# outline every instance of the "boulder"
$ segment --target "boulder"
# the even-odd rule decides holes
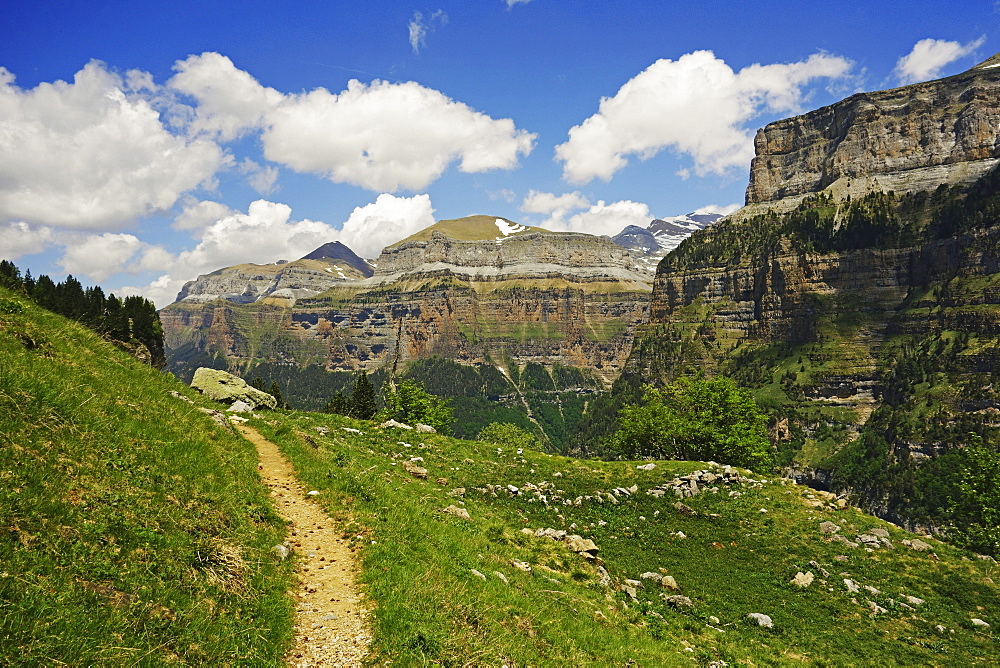
[[[810,570],[805,572],[798,572],[791,581],[791,584],[803,588],[810,586],[814,580],[814,575]]]
[[[567,547],[572,551],[580,554],[586,558],[595,558],[599,548],[591,539],[586,539],[578,535],[569,535],[564,538]]]
[[[773,628],[773,621],[769,616],[761,613],[749,613],[746,617],[750,620],[757,623],[760,627]]]
[[[661,594],[661,596],[666,603],[673,607],[693,607],[693,602],[689,597],[681,595],[671,595]]]
[[[276,399],[272,395],[252,387],[243,379],[223,371],[202,367],[196,370],[191,385],[213,400],[225,403],[234,403],[240,400],[250,406],[252,410],[263,408],[275,409],[277,405]]]
[[[427,478],[428,474],[428,470],[412,462],[408,461],[403,463],[403,469],[408,473],[417,478]]]
[[[227,410],[227,412],[242,413],[250,413],[253,411],[253,407],[249,404],[242,400],[236,400]]]
[[[831,534],[837,533],[841,527],[832,522],[825,521],[820,523],[819,527],[821,532]]]
[[[419,433],[437,433],[436,429],[432,426],[420,423],[415,424],[415,431]]]
[[[380,425],[381,428],[396,428],[410,430],[414,428],[409,425],[399,422],[394,419],[390,419]]]
[[[439,512],[456,516],[466,520],[470,520],[470,522],[472,518],[466,509],[458,507],[454,505],[450,505]]]

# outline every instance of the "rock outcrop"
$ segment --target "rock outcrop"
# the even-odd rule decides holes
[[[838,103],[796,117],[778,121],[758,131],[746,199],[747,205],[772,204],[783,200],[785,209],[792,207],[805,195],[829,188],[839,199],[849,194],[854,198],[876,188],[897,193],[932,190],[942,183],[957,184],[974,182],[1000,161],[1000,68],[987,62],[970,70],[947,78],[882,91],[856,94]]]
[[[249,406],[251,410],[258,408],[276,409],[277,402],[274,396],[250,386],[245,380],[224,371],[202,367],[196,370],[191,385],[211,399],[225,403],[233,403],[242,402]]]

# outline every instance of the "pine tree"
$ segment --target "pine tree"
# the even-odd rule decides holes
[[[374,387],[369,379],[365,371],[361,371],[356,378],[351,399],[351,404],[350,415],[358,419],[371,419],[378,411],[377,395]]]
[[[322,410],[323,412],[341,415],[350,415],[352,406],[351,399],[344,395],[343,392],[337,392],[324,406]]]
[[[280,387],[276,381],[272,381],[267,392],[270,394],[276,399],[276,408],[281,409],[286,409],[289,407],[283,398]]]

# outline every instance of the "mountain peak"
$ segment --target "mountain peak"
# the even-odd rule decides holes
[[[324,244],[301,258],[303,260],[322,260],[327,259],[345,262],[360,273],[366,278],[371,276],[374,271],[370,264],[360,257],[351,249],[339,241],[335,241]]]
[[[392,247],[414,241],[421,241],[430,239],[435,232],[460,241],[501,241],[514,235],[528,233],[552,233],[548,230],[523,225],[502,217],[483,215],[471,215],[462,218],[442,220],[392,245]]]

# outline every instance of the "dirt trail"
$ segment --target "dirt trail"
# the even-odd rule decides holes
[[[295,667],[360,665],[366,654],[371,637],[368,627],[368,609],[362,602],[356,582],[357,565],[347,543],[335,529],[331,519],[320,506],[309,498],[297,479],[291,463],[282,455],[277,446],[251,427],[240,425],[238,430],[255,445],[260,457],[260,474],[270,490],[279,514],[290,523],[290,541],[298,558],[300,582],[296,597],[295,640],[285,661]]]

